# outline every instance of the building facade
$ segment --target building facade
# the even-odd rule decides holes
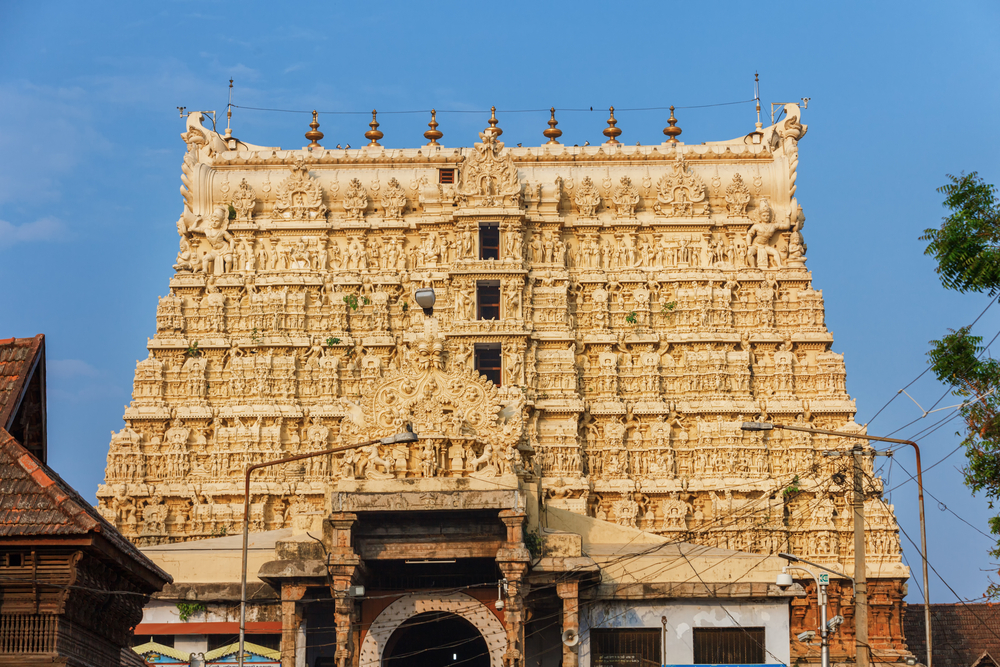
[[[161,297],[147,359],[138,362],[125,428],[112,437],[105,483],[98,492],[102,513],[140,546],[216,538],[239,531],[243,520],[243,471],[253,463],[391,435],[412,424],[418,443],[379,445],[262,470],[253,478],[249,521],[251,531],[323,530],[346,560],[329,574],[342,587],[358,579],[362,560],[441,560],[421,540],[440,533],[447,512],[462,512],[479,551],[452,550],[447,559],[488,559],[464,575],[480,585],[498,572],[508,582],[530,579],[525,526],[532,527],[530,502],[657,536],[666,541],[762,555],[786,551],[851,573],[853,561],[848,487],[839,461],[820,452],[852,447],[849,439],[776,431],[764,436],[739,429],[749,419],[858,432],[842,361],[824,324],[822,292],[813,288],[802,232],[805,216],[797,198],[798,141],[807,133],[797,105],[786,105],[783,121],[742,138],[691,146],[678,142],[675,121],[661,146],[624,146],[612,116],[602,146],[559,145],[554,115],[541,147],[505,147],[495,115],[471,148],[442,147],[435,120],[421,148],[384,149],[375,119],[363,149],[324,149],[315,116],[308,146],[296,151],[253,145],[206,129],[200,112],[187,115],[179,250],[168,295]],[[866,512],[872,647],[888,655],[903,650],[900,620],[904,581],[895,518],[881,499],[869,460]],[[815,624],[815,610],[807,598],[792,603],[792,628]],[[833,611],[851,617],[850,589],[832,586]],[[416,306],[418,289],[434,289],[433,311]],[[848,632],[834,652],[853,651]],[[403,544],[389,558],[381,543]],[[383,586],[394,575],[374,573]]]
[[[131,630],[142,619],[144,603],[172,579],[112,527],[70,486],[46,465],[47,443],[45,435],[45,354],[44,335],[0,340],[0,665],[15,667],[50,665],[78,667],[138,666],[144,664],[130,648]]]

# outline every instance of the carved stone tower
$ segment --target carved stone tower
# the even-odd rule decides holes
[[[243,517],[242,475],[249,464],[391,434],[412,422],[420,442],[377,447],[260,472],[252,487],[250,526],[255,531],[310,524],[312,517],[394,502],[401,509],[445,503],[449,489],[479,490],[482,498],[540,484],[544,504],[692,542],[758,553],[786,551],[851,572],[852,564],[850,490],[841,471],[844,459],[824,457],[821,451],[853,447],[854,441],[782,431],[763,435],[740,431],[742,421],[798,422],[828,429],[859,430],[845,385],[845,366],[824,323],[823,298],[805,264],[804,213],[795,196],[798,142],[806,133],[797,105],[786,106],[787,116],[755,145],[740,139],[689,146],[673,141],[658,145],[504,147],[494,120],[471,148],[386,148],[286,150],[242,144],[232,152],[192,114],[186,124],[180,247],[167,296],[161,297],[148,358],[139,362],[125,428],[112,436],[105,482],[98,493],[102,513],[139,545],[237,533]],[[869,475],[868,530],[874,645],[895,645],[905,568],[901,565],[895,517],[876,497],[882,483]],[[431,318],[415,306],[414,290],[432,286],[438,299]]]

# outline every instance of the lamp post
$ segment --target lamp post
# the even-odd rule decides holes
[[[828,636],[836,630],[844,620],[842,616],[836,616],[831,621],[827,622],[827,586],[829,582],[829,575],[820,575],[819,577],[809,569],[795,565],[787,565],[778,576],[776,583],[779,587],[786,587],[792,585],[793,581],[787,570],[794,569],[804,571],[812,576],[817,586],[818,601],[820,609],[821,661],[821,667],[830,667],[829,645]],[[844,574],[786,553],[777,554],[791,563],[802,562],[839,577],[849,579],[854,587],[854,579]],[[801,641],[803,636],[810,633],[804,633],[798,637]]]
[[[766,431],[776,429],[781,429],[809,433],[829,435],[853,439],[861,439],[907,445],[914,449],[916,462],[922,557],[923,588],[925,603],[924,609],[927,653],[926,667],[932,667],[932,636],[929,589],[927,549],[921,460],[919,446],[913,441],[855,433],[851,433],[793,425],[758,422],[744,422],[740,428],[745,431]],[[867,589],[866,581],[862,591],[864,600],[862,604],[867,607]],[[861,572],[855,572],[855,576],[864,582],[863,562]],[[857,622],[862,616],[856,613],[856,637],[863,637],[858,631]],[[867,624],[867,608],[864,609],[863,620]],[[863,627],[865,642],[867,644],[867,627]],[[823,452],[838,456],[843,452]],[[859,458],[855,455],[855,466]],[[856,516],[856,530],[858,529]]]
[[[248,467],[245,474],[245,495],[243,525],[241,586],[238,667],[244,667],[245,625],[246,609],[247,565],[250,503],[250,482],[252,472],[258,469],[295,461],[342,452],[375,444],[381,444],[386,445],[418,441],[418,435],[412,431],[412,426],[408,424],[406,431],[390,436],[370,440],[320,451],[312,452],[254,464]]]

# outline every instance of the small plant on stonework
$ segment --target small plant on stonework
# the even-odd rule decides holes
[[[228,525],[223,525],[212,529],[210,533],[213,537],[223,537],[228,535]]]
[[[228,204],[228,219],[231,220],[235,220],[237,215],[237,211],[236,210],[232,204]]]
[[[534,531],[525,534],[524,542],[532,558],[539,558],[542,554],[542,540],[538,532]]]
[[[178,602],[176,605],[179,613],[179,617],[182,622],[186,622],[194,616],[207,611],[207,607],[203,603],[197,602]]]
[[[189,357],[197,357],[201,356],[201,351],[198,347],[198,341],[196,340],[186,349],[186,355]]]
[[[331,347],[337,345],[341,342],[341,339],[337,337],[328,337],[326,340],[326,346]]]
[[[359,306],[358,295],[350,294],[343,297],[344,302],[353,310],[357,310]]]
[[[407,312],[409,307],[407,302],[403,301],[401,305],[401,308],[404,313]]]
[[[793,498],[797,494],[802,490],[798,485],[800,479],[797,475],[792,478],[790,485],[783,490],[783,495],[786,500]]]
[[[371,303],[371,299],[367,297],[363,297],[363,300],[362,298],[363,305],[370,305]]]
[[[254,327],[251,332],[251,339],[252,343],[256,345],[261,342],[261,336],[260,332],[258,328]]]
[[[625,318],[626,322],[633,325],[637,324],[638,318],[636,311],[631,311]]]
[[[665,313],[669,313],[675,310],[677,303],[675,300],[670,302],[666,302],[662,304],[661,308],[661,312]]]

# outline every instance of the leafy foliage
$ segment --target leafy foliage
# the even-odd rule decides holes
[[[973,172],[959,177],[948,175],[950,182],[937,190],[945,195],[944,205],[952,210],[952,214],[945,218],[940,228],[926,229],[920,239],[929,242],[925,253],[938,261],[937,270],[945,287],[962,292],[987,292],[994,297],[1000,289],[1000,204],[997,200],[995,186],[986,183]]]
[[[189,619],[198,614],[207,611],[205,604],[198,602],[179,602],[176,604],[178,611],[180,620],[186,623]]]
[[[974,493],[982,492],[991,503],[1000,498],[1000,422],[996,419],[1000,408],[1000,363],[985,356],[986,350],[981,337],[973,335],[970,326],[951,331],[939,340],[933,340],[928,355],[932,370],[938,379],[965,401],[959,410],[964,421],[967,464],[963,470],[965,482]],[[976,173],[957,177],[949,175],[950,182],[938,189],[945,196],[944,205],[951,210],[939,229],[926,229],[921,239],[929,242],[925,253],[938,261],[937,271],[944,286],[957,291],[987,293],[994,297],[1000,292],[1000,204],[997,200],[995,187],[982,181]],[[991,532],[1000,537],[1000,517],[990,518]],[[1000,540],[990,554],[1000,558]]]
[[[529,532],[524,535],[524,541],[530,555],[533,559],[541,557],[543,549],[543,541],[537,530],[532,532]]]
[[[1000,364],[996,359],[982,358],[985,351],[981,336],[971,335],[969,327],[964,327],[937,340],[931,341],[932,348],[928,353],[934,373],[941,382],[952,387],[954,394],[966,401],[960,409],[965,424],[966,436],[963,442],[968,462],[963,471],[966,483],[974,493],[982,492],[989,499],[991,509],[995,500],[1000,498],[1000,421],[997,417],[1000,406]],[[1000,516],[989,519],[992,534],[1000,536]],[[990,552],[1000,558],[1000,540],[998,545]]]

